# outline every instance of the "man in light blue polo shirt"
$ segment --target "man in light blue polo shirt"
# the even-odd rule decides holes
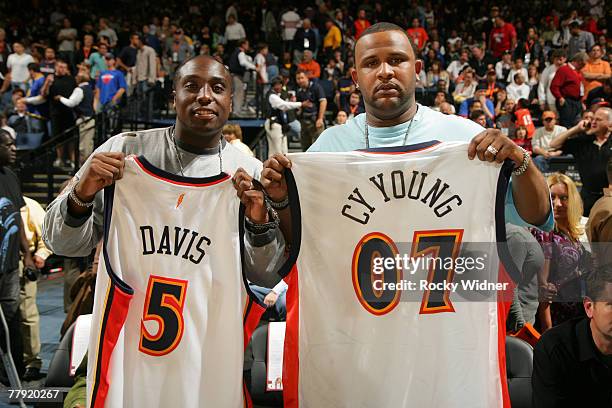
[[[516,170],[506,197],[506,221],[517,225],[534,226],[546,230],[552,229],[554,221],[551,209],[549,190],[542,175],[525,152],[507,137],[497,130],[486,130],[477,124],[461,117],[445,115],[415,102],[415,79],[423,64],[416,58],[408,36],[400,27],[390,23],[378,23],[365,30],[355,47],[356,70],[353,74],[353,79],[362,93],[367,111],[344,124],[326,129],[308,151],[313,152],[339,152],[378,147],[400,146],[433,140],[470,142],[467,155],[472,159],[502,162],[506,159],[514,161]],[[283,202],[288,194],[282,171],[292,164],[284,155],[276,155],[265,162],[262,174],[262,182],[272,201]],[[288,220],[283,214],[281,210],[281,220]]]

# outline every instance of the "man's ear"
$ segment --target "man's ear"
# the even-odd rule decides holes
[[[359,88],[358,80],[357,75],[357,70],[353,70],[351,73],[351,77],[357,88]]]
[[[593,309],[595,306],[594,301],[588,297],[583,298],[583,304],[585,312],[589,319],[593,319]]]
[[[418,76],[423,68],[423,61],[419,59],[418,58],[415,62],[415,71]]]
[[[173,109],[176,109],[176,92],[174,89],[172,92],[173,103],[172,101],[173,105]]]

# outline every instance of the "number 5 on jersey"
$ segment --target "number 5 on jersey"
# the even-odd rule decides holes
[[[188,282],[186,280],[174,279],[151,275],[149,279],[141,323],[141,334],[139,348],[141,352],[154,356],[163,356],[173,351],[180,343],[184,330],[183,310]],[[157,333],[151,334],[144,323],[150,321],[158,322]]]

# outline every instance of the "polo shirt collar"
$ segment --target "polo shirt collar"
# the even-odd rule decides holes
[[[595,348],[596,347],[592,338],[592,335],[590,327],[590,319],[584,318],[575,327],[577,343],[578,343],[578,358],[580,362],[585,362],[592,359],[598,360]]]

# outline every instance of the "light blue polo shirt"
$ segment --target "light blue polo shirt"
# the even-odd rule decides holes
[[[462,141],[469,142],[474,137],[485,129],[478,124],[462,117],[451,115],[446,115],[419,104],[405,144],[416,144],[434,140],[443,141]],[[352,151],[365,148],[365,114],[361,114],[349,120],[346,124],[332,127],[325,130],[307,152],[341,152]],[[390,147],[402,145],[410,121],[395,126],[380,128],[368,126],[370,147]],[[522,219],[518,213],[514,204],[511,183],[506,193],[505,210],[506,221],[519,226],[533,226]],[[535,227],[547,231],[551,231],[555,223],[551,207],[547,221],[542,225]]]

